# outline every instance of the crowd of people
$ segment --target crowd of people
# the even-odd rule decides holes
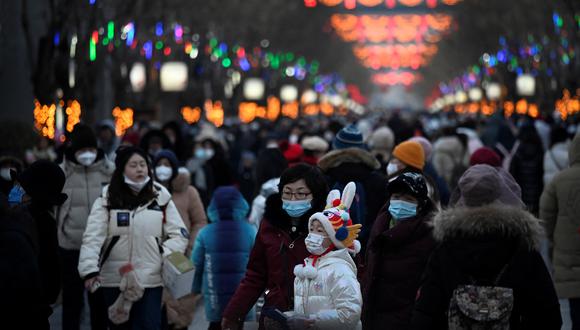
[[[61,303],[63,329],[79,329],[84,308],[89,308],[91,329],[188,329],[196,309],[203,306],[210,329],[242,329],[245,321],[258,321],[260,329],[561,329],[563,316],[571,319],[573,329],[580,329],[580,134],[575,123],[525,117],[505,118],[500,112],[488,118],[461,118],[445,115],[409,118],[403,113],[363,117],[310,117],[215,127],[204,122],[191,126],[172,121],[158,128],[142,121],[117,138],[113,122],[104,121],[93,127],[80,122],[57,148],[46,137],[21,155],[0,155],[0,292],[11,301],[0,309],[4,320],[29,329],[50,329],[48,319],[56,302]],[[190,294],[175,297],[165,288],[164,263],[176,252],[190,259],[195,269]],[[559,298],[569,300],[569,315],[561,314]]]

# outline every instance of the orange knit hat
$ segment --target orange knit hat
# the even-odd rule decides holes
[[[417,142],[413,141],[406,141],[397,145],[394,149],[392,155],[405,164],[409,166],[413,167],[417,169],[423,170],[425,162],[424,152],[421,145]]]

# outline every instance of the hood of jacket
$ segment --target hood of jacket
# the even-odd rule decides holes
[[[318,165],[323,172],[327,172],[329,169],[334,168],[346,163],[355,163],[362,164],[371,169],[376,170],[380,168],[381,166],[380,162],[369,152],[365,150],[358,148],[348,148],[331,151],[319,159]]]
[[[577,133],[571,143],[570,146],[569,152],[569,156],[570,166],[576,165],[580,164],[580,133]]]
[[[540,241],[543,234],[543,228],[540,220],[536,218],[531,214],[517,207],[504,205],[498,202],[478,207],[461,207],[453,208],[442,211],[435,216],[432,222],[434,238],[440,242],[450,241],[456,239],[464,239],[490,236],[495,237],[509,239],[517,239],[530,250],[538,250],[540,246]]]
[[[114,163],[107,159],[103,150],[99,148],[97,150],[97,157],[93,163],[87,168],[92,169],[99,168],[104,173],[110,176],[113,172],[115,168]],[[72,172],[80,170],[84,170],[85,166],[78,163],[75,156],[72,152],[72,148],[68,148],[65,152],[65,158],[64,163],[67,165],[62,168],[67,176]]]
[[[179,193],[185,192],[188,188],[190,185],[191,181],[191,177],[189,171],[185,168],[180,168],[179,167],[177,176],[173,179],[171,183],[173,191]]]

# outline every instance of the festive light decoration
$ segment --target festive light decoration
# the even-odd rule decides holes
[[[516,87],[518,95],[525,96],[533,96],[535,92],[535,80],[533,76],[529,74],[522,74],[517,77],[516,82]]]
[[[501,85],[498,83],[492,82],[487,85],[486,90],[486,94],[488,98],[489,99],[493,101],[494,100],[498,100],[501,96]]]
[[[192,107],[186,106],[181,108],[181,113],[184,120],[190,125],[196,123],[200,120],[202,111],[200,107],[190,108]]]
[[[132,108],[121,109],[120,107],[115,107],[112,112],[115,122],[115,132],[117,136],[123,136],[126,130],[133,126],[133,116],[134,112]]]
[[[576,33],[580,19],[580,15],[575,15],[575,20],[566,20],[557,12],[552,13],[553,32],[548,30],[542,35],[528,35],[526,40],[509,40],[505,37],[500,37],[497,52],[485,52],[480,58],[478,64],[469,67],[460,75],[445,83],[439,83],[440,91],[444,94],[448,92],[446,89],[468,88],[490,82],[498,73],[509,72],[515,73],[518,77],[516,81],[516,91],[519,96],[533,96],[535,92],[535,80],[542,81],[551,80],[556,74],[574,69],[572,60],[577,57],[578,43],[574,44],[575,39],[569,37],[570,33]],[[501,92],[494,84],[494,92],[491,97],[488,89],[488,98],[499,99]]]
[[[471,88],[468,92],[469,100],[477,102],[481,100],[483,96],[483,92],[482,92],[481,88],[477,87],[473,87],[475,88]]]
[[[383,45],[355,46],[353,49],[355,55],[365,66],[376,70],[382,68],[389,68],[393,69],[404,68],[411,68],[416,69],[428,63],[433,56],[437,53],[438,49],[437,45],[426,45],[422,44],[418,45],[413,44],[407,45],[395,44],[397,45]]]
[[[288,117],[292,119],[296,119],[298,117],[299,113],[299,105],[297,101],[289,103],[282,105],[282,112],[281,110],[282,115]]]
[[[572,97],[571,93],[568,89],[564,89],[562,93],[562,98],[558,99],[555,104],[555,112],[560,115],[563,120],[567,120],[568,116],[575,115],[580,113],[580,88],[576,90],[576,94]]]
[[[315,103],[317,100],[318,96],[316,92],[313,90],[309,89],[304,91],[301,97],[301,104],[308,104]]]
[[[259,100],[264,97],[265,89],[265,85],[264,81],[260,78],[247,78],[244,82],[243,86],[243,90],[244,98],[248,100]]]
[[[444,14],[432,14],[420,15],[416,14],[398,15],[362,15],[358,16],[350,14],[333,14],[330,19],[331,26],[340,38],[347,42],[399,42],[403,43],[412,42],[438,42],[441,38],[441,33],[445,32],[449,30],[452,22],[451,16]]]
[[[412,72],[399,72],[393,71],[391,72],[381,73],[377,73],[373,75],[372,79],[375,84],[380,85],[395,85],[400,84],[408,86],[418,81],[421,77],[417,74]]]
[[[416,7],[424,5],[430,8],[434,8],[438,6],[452,6],[457,4],[463,0],[318,0],[319,4],[329,7],[335,7],[342,4],[345,8],[351,10],[356,9],[358,4],[362,7],[374,7],[385,6],[389,9],[392,9],[398,6],[405,7]],[[317,4],[317,0],[304,0],[305,7],[314,8]]]
[[[280,89],[280,98],[283,102],[287,103],[292,102],[296,100],[298,96],[298,89],[296,86],[287,84],[283,85]]]
[[[204,104],[204,108],[207,120],[212,123],[217,127],[222,127],[224,120],[224,110],[221,101],[217,101],[213,102],[214,101],[207,99]]]
[[[177,91],[182,91],[187,88],[188,78],[188,72],[187,65],[182,62],[166,62],[161,66],[160,75],[161,89],[164,91],[174,92]]]
[[[269,96],[267,100],[267,107],[266,118],[270,120],[270,121],[274,121],[279,117],[281,110],[281,104],[280,99],[274,96]]]
[[[39,100],[35,100],[34,103],[35,107],[33,112],[34,120],[34,125],[37,131],[43,136],[53,139],[55,135],[55,124],[56,108],[56,104],[44,105],[40,104]]]
[[[74,126],[80,122],[80,117],[82,112],[80,103],[77,100],[67,101],[67,107],[65,111],[67,118],[66,131],[71,132],[72,132]]]
[[[131,83],[132,89],[135,92],[141,92],[144,90],[146,82],[146,71],[145,66],[143,63],[137,62],[138,63],[134,63],[132,67],[130,72],[129,77]]]

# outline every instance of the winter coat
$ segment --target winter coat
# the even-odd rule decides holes
[[[252,224],[258,229],[264,214],[265,209],[266,199],[273,194],[278,193],[278,185],[280,181],[280,178],[274,178],[265,182],[261,187],[259,195],[255,197],[252,203],[251,212],[248,221]]]
[[[521,143],[515,153],[510,165],[510,172],[521,188],[522,194],[522,200],[526,205],[529,211],[533,214],[537,216],[539,211],[539,202],[543,189],[543,162],[544,156],[542,146],[540,145],[528,143]]]
[[[307,278],[305,270],[312,266],[313,261],[311,257],[305,259],[304,265],[297,265],[294,272],[296,276],[294,283],[294,313],[301,315],[305,315],[315,320],[314,329],[355,329],[360,322],[360,318],[362,306],[362,299],[360,285],[357,279],[357,268],[347,249],[339,249],[331,252],[317,259],[313,269],[317,273],[314,279]]]
[[[309,217],[320,209],[312,209],[302,216],[299,225],[293,233],[290,218],[282,208],[281,194],[275,194],[267,198],[264,219],[261,223],[250,257],[245,275],[223,313],[224,318],[241,322],[261,295],[266,291],[264,307],[270,307],[277,308],[282,311],[288,311],[293,309],[294,295],[293,291],[294,275],[293,270],[296,265],[301,263],[309,254],[305,246],[304,240],[307,235],[307,225]],[[260,328],[263,329],[263,319],[260,317]]]
[[[443,136],[436,141],[433,145],[432,159],[431,161],[436,171],[445,181],[452,191],[455,187],[457,178],[454,178],[454,169],[458,166],[464,166],[465,168],[468,162],[467,155],[461,142],[456,136]]]
[[[157,287],[163,285],[161,274],[163,258],[174,252],[184,252],[189,238],[188,232],[167,190],[159,184],[155,183],[154,188],[157,193],[157,197],[133,210],[107,209],[108,185],[103,190],[103,195],[96,200],[91,211],[83,238],[83,242],[80,252],[78,271],[81,276],[86,279],[100,274],[102,287],[119,287],[121,279],[119,268],[129,263],[133,265],[136,274],[143,288]],[[126,214],[129,219],[123,219]]]
[[[440,245],[433,253],[430,259],[418,294],[412,321],[412,329],[447,329],[447,311],[453,291],[460,285],[474,284],[485,286],[499,286],[513,289],[514,303],[510,321],[510,329],[532,329],[545,330],[560,329],[562,323],[558,301],[550,275],[538,250],[543,233],[540,221],[519,207],[507,206],[497,202],[482,206],[470,208],[462,207],[449,209],[436,215],[433,222],[433,235]],[[504,268],[505,269],[498,282],[494,283]]]
[[[356,218],[355,210],[351,207],[351,215],[353,222],[362,224],[362,230],[358,238],[364,250],[369,237],[370,231],[379,211],[384,204],[387,198],[387,178],[376,170],[380,168],[380,164],[377,159],[368,152],[359,148],[348,148],[332,151],[320,159],[319,166],[327,177],[329,187],[332,189],[338,188],[342,189],[347,183],[352,181],[357,184],[357,196],[364,194],[365,203],[364,208],[365,218],[361,219]],[[336,187],[337,184],[342,185],[342,187]],[[355,196],[355,200],[359,198]]]
[[[38,241],[38,264],[42,275],[41,279],[43,288],[44,296],[47,305],[54,304],[58,298],[61,288],[61,283],[60,260],[58,248],[58,243],[56,221],[49,210],[46,207],[37,205],[34,202],[26,208],[34,220]]]
[[[4,327],[16,329],[50,329],[48,319],[51,312],[50,303],[46,301],[43,295],[42,273],[39,266],[38,259],[39,248],[37,234],[33,220],[27,212],[1,210],[0,215],[0,296],[4,297],[0,303],[0,316]]]
[[[69,197],[57,210],[58,232],[59,246],[65,249],[72,250],[80,250],[82,242],[82,238],[93,203],[101,194],[103,187],[108,184],[114,170],[114,164],[105,158],[103,152],[99,149],[96,161],[91,165],[87,167],[80,164],[74,160],[74,155],[67,154],[65,160],[60,166],[65,174],[66,180],[63,190]]]
[[[577,134],[571,144],[569,153],[570,167],[560,172],[546,187],[542,195],[540,203],[540,217],[544,222],[548,238],[552,245],[552,258],[554,266],[554,279],[559,298],[580,298],[580,168],[580,134]]]
[[[204,297],[206,318],[210,322],[220,322],[223,311],[244,276],[256,235],[256,229],[245,220],[233,219],[231,212],[220,211],[220,216],[217,222],[211,223],[200,231],[195,243],[192,258],[195,268],[195,276],[193,284],[193,293],[202,293]]]
[[[365,276],[363,296],[364,298],[363,329],[392,329],[403,330],[409,327],[417,291],[420,285],[420,280],[430,255],[435,246],[431,228],[427,223],[431,216],[421,216],[411,219],[400,221],[396,226],[389,228],[392,217],[388,211],[388,202],[382,210],[374,223],[367,251],[367,267]]]
[[[565,169],[569,167],[569,152],[570,142],[569,141],[557,143],[544,154],[543,166],[544,168],[543,182],[544,186],[548,185],[552,180],[556,174]]]
[[[190,176],[189,172],[179,171],[178,175],[173,180],[171,183],[172,187],[172,199],[189,233],[190,238],[185,254],[190,255],[194,243],[199,231],[207,224],[207,219],[201,199],[197,189],[190,185]]]

